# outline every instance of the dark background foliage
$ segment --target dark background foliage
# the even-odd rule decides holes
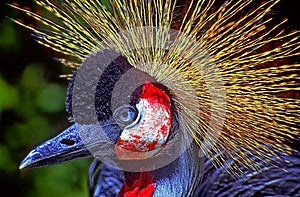
[[[32,38],[29,31],[11,22],[8,17],[17,18],[22,16],[19,13],[7,5],[12,0],[2,0],[0,7],[0,196],[64,196],[87,196],[88,180],[88,169],[89,159],[79,160],[44,168],[19,170],[18,165],[27,153],[36,145],[54,136],[69,126],[67,119],[68,115],[65,111],[64,103],[68,81],[59,77],[60,74],[64,74],[68,70],[51,58],[56,55],[51,50],[36,43]],[[273,13],[276,18],[289,18],[287,29],[300,29],[299,3],[297,1],[283,0],[275,7]],[[21,4],[34,7],[32,1],[24,0],[16,0]]]
[[[18,166],[21,161],[31,149],[35,146],[59,133],[69,126],[67,119],[68,115],[65,111],[65,98],[68,81],[58,76],[65,73],[66,69],[52,58],[55,54],[49,49],[40,45],[34,41],[30,35],[30,31],[17,25],[10,21],[9,17],[15,18],[22,17],[22,15],[5,4],[6,2],[1,2],[0,33],[0,125],[0,196],[76,196],[87,196],[88,176],[88,168],[90,160],[73,161],[62,165],[58,165],[45,168],[19,170]],[[34,5],[29,1],[17,2],[26,5]]]

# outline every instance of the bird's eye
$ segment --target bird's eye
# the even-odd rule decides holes
[[[117,122],[123,126],[125,126],[129,125],[135,121],[138,115],[138,110],[131,106],[124,106],[119,108],[115,111],[114,116]]]

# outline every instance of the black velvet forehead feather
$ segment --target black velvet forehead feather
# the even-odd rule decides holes
[[[124,57],[120,55],[107,65],[99,77],[98,84],[97,82],[96,92],[93,93],[89,92],[85,92],[85,95],[81,95],[84,97],[89,96],[94,99],[95,103],[96,111],[98,117],[98,121],[103,121],[113,114],[111,110],[124,105],[130,105],[134,106],[137,102],[139,98],[143,85],[146,81],[150,81],[154,85],[164,91],[170,96],[171,94],[167,87],[157,82],[154,78],[150,76],[146,73],[132,67]],[[69,84],[66,100],[66,109],[71,117],[71,121],[73,121],[72,96],[73,89],[77,74],[74,70],[74,74]],[[107,63],[108,62],[102,61],[100,57],[105,58],[105,55],[97,53],[93,56],[89,57],[89,62],[87,63],[97,66]],[[86,80],[90,80],[87,76]]]
[[[133,68],[123,56],[119,56],[111,62],[104,70],[99,78],[96,89],[96,92],[92,93],[86,92],[86,97],[88,95],[94,98],[97,115],[99,120],[105,120],[107,116],[111,115],[111,107],[112,99],[116,107],[128,104],[134,105],[137,101],[140,94],[143,83],[147,80],[152,82],[158,85],[152,77],[145,73]],[[72,102],[73,90],[74,84],[76,79],[77,71],[74,71],[74,74],[69,84],[67,93],[66,102],[66,109],[69,114],[73,116]],[[103,63],[101,62],[97,62],[98,58],[91,62],[96,65]],[[130,72],[126,76],[125,73],[130,70]],[[112,94],[114,94],[114,98],[112,98]]]

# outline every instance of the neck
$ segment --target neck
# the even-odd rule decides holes
[[[196,187],[200,184],[202,173],[203,163],[203,159],[197,155],[198,153],[195,148],[195,145],[190,146],[180,157],[165,167],[152,171],[140,173],[138,172],[123,172],[99,161],[95,160],[91,166],[90,171],[90,190],[93,194],[93,196],[99,196],[103,195],[108,196],[116,196],[117,194],[125,196],[122,190],[127,184],[127,189],[137,188],[140,190],[144,188],[149,188],[145,193],[154,197],[161,196],[166,193],[170,196],[196,196],[195,191]],[[154,187],[151,194],[152,185]]]
[[[153,171],[143,172],[124,172],[125,182],[118,196],[141,196],[145,197],[156,196],[160,196],[167,193],[169,197],[170,196],[190,196],[194,194],[196,188],[199,184],[201,180],[201,168],[203,166],[201,162],[202,158],[198,157],[195,150],[192,146],[184,152],[180,157],[168,165],[162,168]]]
[[[203,158],[199,157],[197,152],[193,145],[185,151],[181,156],[169,165],[155,171],[153,173],[155,180],[155,191],[153,195],[154,197],[159,196],[166,193],[170,196],[193,196],[196,188],[200,183],[202,174],[203,162]]]

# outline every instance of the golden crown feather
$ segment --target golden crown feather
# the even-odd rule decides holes
[[[299,88],[300,74],[300,64],[296,62],[300,54],[299,31],[286,32],[283,27],[287,20],[275,25],[269,14],[279,0],[273,0],[267,1],[253,7],[253,1],[229,0],[220,5],[213,0],[189,1],[182,2],[174,0],[111,0],[108,6],[97,0],[67,0],[63,1],[37,0],[36,4],[49,12],[51,16],[26,9],[14,3],[10,6],[27,14],[42,24],[43,28],[29,25],[19,20],[13,20],[17,23],[33,31],[38,42],[67,56],[60,61],[67,66],[75,68],[79,66],[83,60],[93,53],[107,47],[116,49],[136,68],[147,73],[169,88],[175,97],[173,99],[182,117],[184,126],[206,155],[214,158],[214,163],[228,168],[231,173],[240,174],[243,167],[250,168],[256,170],[262,167],[257,160],[269,163],[278,156],[277,151],[289,155],[293,150],[287,142],[292,141],[299,134],[300,106]],[[211,78],[214,73],[207,72],[203,78],[203,71],[212,63],[217,70],[222,82],[221,90],[226,94],[214,96],[225,98],[212,101],[209,89],[216,88]],[[179,32],[173,40],[171,45],[167,47],[168,32],[171,28]],[[131,39],[120,38],[121,31],[126,31]],[[222,107],[217,109],[221,114],[216,113],[212,107],[214,104]],[[236,163],[232,164],[225,162],[227,157],[232,158]],[[127,45],[133,46],[140,50],[128,50]],[[225,115],[224,121],[218,122],[218,116]],[[222,129],[218,131],[214,131],[215,126]],[[72,75],[63,75],[69,79]],[[217,114],[213,120],[211,114]],[[294,63],[287,59],[295,59]],[[216,153],[221,156],[215,157]]]

